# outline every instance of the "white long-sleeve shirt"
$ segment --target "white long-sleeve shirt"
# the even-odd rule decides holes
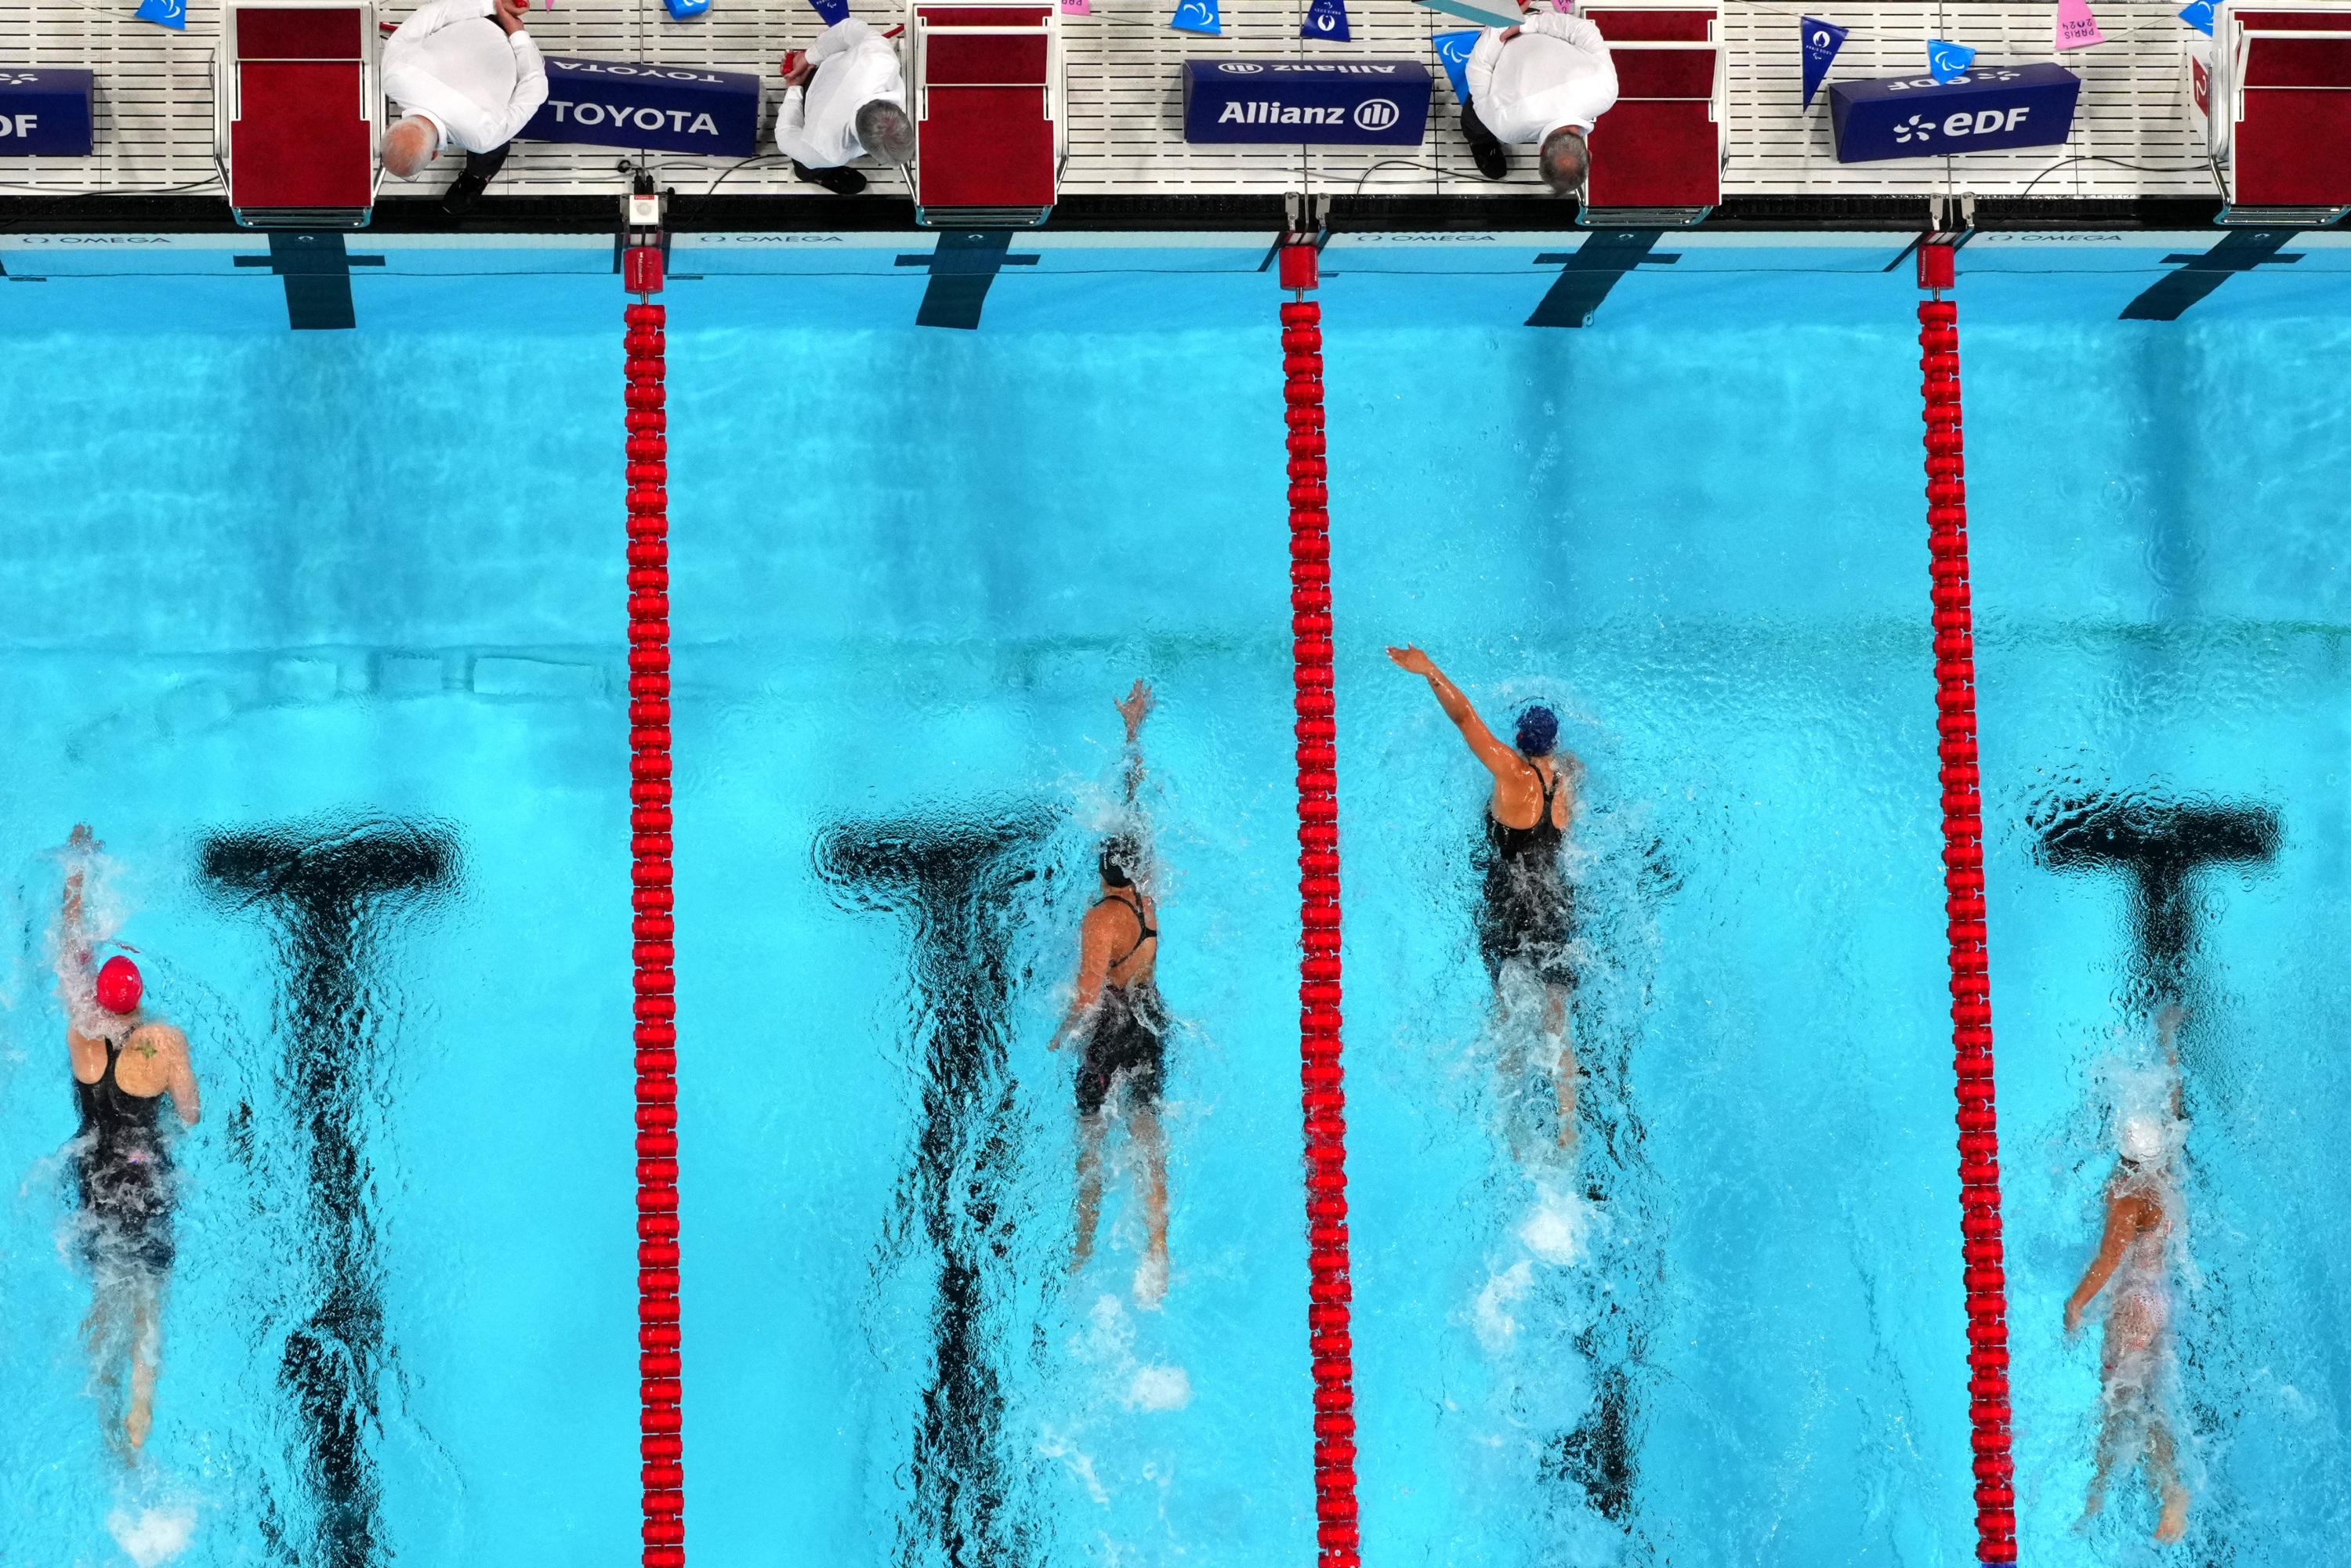
[[[774,135],[778,150],[812,170],[841,167],[867,152],[856,137],[855,114],[864,104],[878,99],[904,107],[904,82],[895,47],[863,21],[853,17],[830,26],[809,50],[807,58],[816,68],[806,88],[788,88],[779,109]]]
[[[468,152],[485,154],[510,141],[548,98],[549,88],[540,50],[525,30],[508,35],[496,20],[494,0],[431,0],[401,25],[382,47],[382,76],[385,96],[409,113],[421,114],[436,127],[442,149],[453,143]]]
[[[1530,11],[1514,39],[1505,42],[1499,28],[1485,28],[1467,64],[1467,78],[1478,118],[1505,144],[1539,144],[1553,131],[1566,127],[1587,132],[1618,98],[1618,80],[1604,40],[1591,20],[1553,11]]]

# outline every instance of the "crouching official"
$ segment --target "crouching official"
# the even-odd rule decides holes
[[[1479,172],[1486,179],[1504,179],[1510,163],[1503,144],[1537,145],[1540,172],[1554,193],[1567,196],[1581,191],[1590,165],[1585,139],[1599,116],[1615,104],[1619,85],[1604,38],[1590,20],[1552,10],[1531,10],[1523,23],[1505,29],[1485,28],[1466,66],[1470,96],[1463,107],[1462,126]]]
[[[525,31],[522,16],[528,0],[432,0],[402,24],[383,46],[383,90],[402,114],[382,140],[382,164],[387,172],[410,180],[453,143],[465,152],[465,167],[444,197],[443,210],[459,215],[478,200],[508,155],[512,140],[549,96],[545,67],[537,45]]]
[[[788,61],[784,75],[787,87],[774,132],[778,151],[791,159],[797,176],[838,194],[855,195],[866,187],[865,176],[844,165],[868,153],[904,169],[914,158],[915,136],[904,105],[904,82],[895,47],[863,21],[852,17],[829,27],[799,61]]]

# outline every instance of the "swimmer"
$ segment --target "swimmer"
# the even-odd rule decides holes
[[[105,1417],[110,1443],[119,1437],[134,1462],[152,1428],[153,1396],[160,1369],[162,1303],[173,1260],[172,1161],[159,1113],[167,1094],[183,1125],[195,1124],[201,1107],[185,1036],[141,1009],[143,979],[132,959],[117,953],[91,974],[92,953],[82,904],[87,859],[100,847],[86,825],[77,825],[68,844],[79,860],[65,879],[59,963],[68,1009],[68,1040],[79,1124],[71,1147],[82,1254],[93,1275],[93,1304],[83,1331],[99,1384],[112,1406],[129,1370],[130,1399],[118,1422],[111,1407]]]
[[[2120,1157],[2107,1188],[2105,1229],[2100,1249],[2064,1307],[2064,1326],[2069,1336],[2078,1333],[2085,1310],[2110,1286],[2102,1356],[2102,1421],[2094,1475],[2078,1529],[2085,1530],[2102,1512],[2113,1472],[2136,1437],[2142,1438],[2148,1479],[2159,1505],[2156,1540],[2174,1543],[2184,1536],[2190,1494],[2179,1475],[2177,1441],[2163,1400],[2176,1360],[2169,1331],[2171,1299],[2166,1248],[2173,1228],[2176,1192],[2165,1127],[2154,1115],[2126,1116],[2119,1129]]]
[[[1164,1086],[1166,1019],[1155,980],[1158,944],[1155,902],[1140,886],[1146,861],[1138,841],[1121,834],[1102,843],[1098,862],[1099,894],[1081,923],[1080,960],[1071,1004],[1050,1044],[1077,1043],[1081,1051],[1075,1092],[1080,1136],[1077,1161],[1076,1239],[1071,1272],[1081,1271],[1092,1256],[1102,1188],[1102,1160],[1111,1107],[1123,1103],[1131,1149],[1140,1165],[1147,1247],[1134,1284],[1138,1303],[1155,1307],[1164,1297],[1168,1279],[1165,1145],[1158,1113]],[[1153,700],[1148,685],[1140,681],[1118,706],[1125,723],[1128,758],[1125,783],[1130,808],[1143,781],[1139,734]]]
[[[1567,949],[1574,936],[1573,894],[1557,864],[1559,851],[1573,821],[1582,764],[1571,754],[1556,751],[1558,717],[1549,707],[1532,704],[1518,716],[1514,747],[1505,746],[1491,733],[1466,697],[1419,647],[1387,649],[1397,666],[1426,678],[1442,708],[1494,779],[1485,818],[1487,842],[1483,896],[1477,924],[1479,951],[1495,989],[1498,1011],[1505,1010],[1504,980],[1513,971],[1531,976],[1544,988],[1544,1034],[1558,1049],[1553,1078],[1558,1113],[1557,1145],[1572,1149],[1576,1140],[1580,1066],[1568,1037],[1567,1005],[1577,980]],[[1517,1053],[1508,1052],[1502,1064],[1507,1076],[1516,1077]]]

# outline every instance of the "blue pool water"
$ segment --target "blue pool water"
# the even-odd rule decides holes
[[[594,246],[522,243],[458,252],[368,241],[356,331],[289,333],[283,291],[234,241],[1,250],[0,864],[8,868],[9,967],[0,975],[0,1562],[620,1564],[636,1521],[619,453],[622,295]],[[1145,246],[1025,239],[971,332],[916,328],[930,236],[680,244],[670,296],[689,1527],[695,1560],[732,1564],[1302,1563],[1312,1549],[1296,1073],[1293,796],[1274,283],[1254,236]],[[1343,240],[1326,256],[1353,1177],[1365,1559],[1374,1564],[1961,1564],[1972,1551],[1912,289],[1882,235],[1674,242],[1617,285],[1587,328],[1525,325],[1576,236]],[[2233,1568],[2324,1563],[2351,1525],[2351,1282],[2329,1222],[2351,1196],[2343,1055],[2350,574],[2340,537],[2351,249],[2308,238],[2169,323],[2116,318],[2206,235],[1991,239],[1963,253],[1963,351],[2023,1545],[2032,1565],[2179,1561],[2136,1480],[2073,1534],[2091,1470],[2096,1339],[2068,1343],[2059,1312],[2095,1241],[2111,1089],[2177,995],[2184,1032],[2191,1263],[2179,1300],[2180,1406],[2198,1493],[2185,1560]],[[156,1430],[139,1470],[109,1458],[75,1330],[89,1301],[74,1253],[62,1151],[74,1132],[50,968],[56,849],[89,820],[106,843],[121,939],[139,946],[160,1009],[189,1030],[207,1106],[181,1148],[178,1259]],[[1565,714],[1589,808],[1577,828],[1584,984],[1575,1030],[1592,1076],[1582,1170],[1516,1153],[1470,923],[1482,774],[1383,645],[1424,643],[1492,716],[1540,695]],[[1175,1273],[1163,1308],[1137,1304],[1140,1225],[1122,1178],[1100,1259],[1070,1279],[1071,1061],[1044,1048],[1065,998],[1093,839],[1113,819],[1119,753],[1112,700],[1138,674],[1160,692],[1144,795],[1161,866]],[[2050,837],[2101,810],[2154,825],[2207,816],[2275,824],[2261,862],[2176,872],[2071,866]]]

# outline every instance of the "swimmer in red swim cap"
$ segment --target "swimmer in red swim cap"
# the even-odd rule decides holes
[[[173,1260],[172,1158],[160,1112],[166,1096],[183,1126],[197,1123],[201,1103],[183,1031],[142,1010],[143,979],[134,961],[118,953],[89,975],[93,935],[88,927],[83,896],[89,858],[100,848],[86,825],[77,825],[68,846],[74,861],[65,881],[60,957],[68,993],[68,1040],[79,1124],[70,1148],[79,1202],[78,1230],[96,1290],[85,1335],[97,1362],[95,1382],[104,1393],[107,1437],[134,1459],[149,1434],[160,1364],[162,1299]]]

